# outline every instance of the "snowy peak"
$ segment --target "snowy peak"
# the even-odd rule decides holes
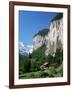
[[[20,42],[19,45],[19,53],[23,55],[29,55],[27,54],[32,53],[33,49],[33,46],[31,45],[27,45],[22,42]]]

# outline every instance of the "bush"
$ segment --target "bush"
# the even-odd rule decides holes
[[[44,78],[42,77],[48,77],[48,73],[43,71],[40,73],[40,77]]]
[[[38,71],[37,63],[36,60],[32,59],[31,60],[31,71]]]

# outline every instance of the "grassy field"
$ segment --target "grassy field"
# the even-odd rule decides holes
[[[20,79],[24,79],[35,78],[40,78],[53,77],[62,77],[63,75],[63,65],[62,64],[57,68],[55,68],[49,69],[45,71],[41,71],[31,72],[25,73],[21,73],[19,76]]]

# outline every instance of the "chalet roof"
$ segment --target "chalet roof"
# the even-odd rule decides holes
[[[50,63],[46,62],[42,65],[46,65]]]

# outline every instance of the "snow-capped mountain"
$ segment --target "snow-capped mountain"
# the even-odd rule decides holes
[[[33,46],[31,45],[27,45],[22,42],[19,42],[19,53],[22,55],[29,55],[27,54],[32,53],[33,49]]]

